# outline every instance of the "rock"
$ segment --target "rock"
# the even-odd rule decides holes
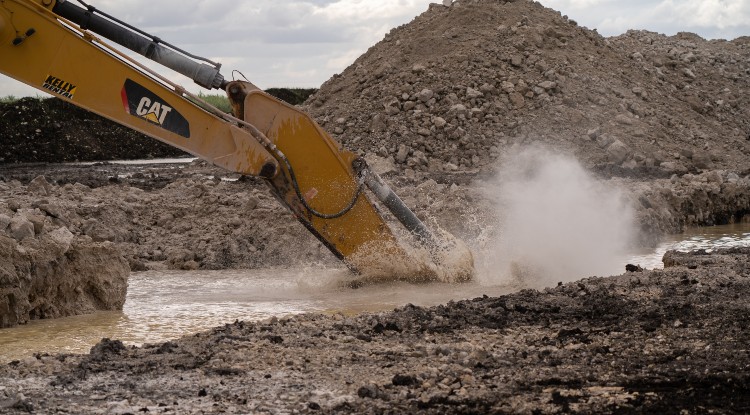
[[[44,176],[41,175],[34,178],[29,184],[27,188],[29,192],[38,195],[43,196],[47,196],[50,192],[52,187],[46,180]]]
[[[615,122],[625,125],[631,125],[635,122],[633,120],[630,116],[623,114],[618,114],[615,118]]]
[[[395,158],[397,162],[401,163],[405,163],[409,153],[409,150],[405,144],[401,144],[399,147],[397,154]]]
[[[450,107],[449,112],[458,116],[463,115],[465,116],[467,114],[468,110],[466,106],[462,104],[455,104]]]
[[[61,227],[47,234],[49,238],[57,244],[60,248],[63,254],[68,252],[74,239],[74,235],[70,231],[70,230],[64,227]]]
[[[40,215],[31,214],[27,214],[26,217],[33,225],[35,234],[37,235],[42,233],[44,228],[45,222],[45,217]]]
[[[509,93],[509,98],[512,105],[513,105],[514,109],[518,109],[523,108],[525,104],[525,99],[520,93],[514,92],[510,94]]]
[[[389,105],[385,106],[386,115],[392,116],[398,114],[400,111],[400,109],[394,105]]]
[[[665,161],[659,165],[662,170],[668,173],[679,174],[684,174],[688,172],[687,167],[683,164],[679,162]]]
[[[618,165],[622,163],[630,156],[631,152],[628,146],[619,140],[616,140],[607,147],[607,152],[610,159],[613,163]]]
[[[603,135],[599,135],[596,139],[597,145],[601,148],[606,148],[612,143],[616,140],[614,138],[607,134],[601,134]]]
[[[418,64],[414,64],[412,68],[412,72],[420,74],[418,73],[420,73],[424,72],[426,69],[425,65],[417,63]]]
[[[712,165],[712,161],[710,153],[705,151],[695,151],[692,155],[692,160],[693,164],[696,168],[705,170],[711,168]]]
[[[434,94],[433,90],[427,89],[423,89],[423,90],[419,92],[416,96],[421,102],[426,103],[431,99],[433,98]]]
[[[447,122],[444,118],[440,117],[434,117],[432,121],[434,126],[438,128],[441,128],[445,126]]]
[[[595,127],[597,128],[587,130],[587,137],[593,140],[597,139],[600,133],[600,129],[599,127]]]
[[[395,164],[391,161],[393,158],[390,159],[378,156],[369,152],[365,157],[365,160],[370,168],[377,174],[382,175],[393,172],[397,171]]]
[[[34,231],[34,225],[26,217],[19,215],[16,216],[11,219],[9,228],[10,234],[14,239],[20,242],[25,238],[33,238],[35,234]]]
[[[454,0],[443,0],[442,3],[442,5],[446,7],[450,7],[452,5],[453,1]]]
[[[0,214],[0,232],[4,232],[7,228],[11,221],[11,219],[8,215],[2,214]]]
[[[466,94],[467,98],[472,99],[478,98],[483,96],[484,94],[481,92],[477,90],[470,87],[466,89]]]
[[[557,86],[556,82],[550,81],[542,81],[537,85],[545,90],[549,90],[554,88]]]

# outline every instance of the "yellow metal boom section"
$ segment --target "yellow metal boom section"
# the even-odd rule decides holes
[[[344,150],[307,115],[293,107],[271,97],[246,82],[231,82],[226,87],[238,119],[212,114],[186,99],[181,88],[167,85],[146,74],[127,58],[75,24],[62,18],[51,11],[55,6],[54,0],[0,0],[0,71],[18,80],[209,161],[230,171],[264,177],[276,195],[313,234],[352,269],[373,273],[396,274],[402,277],[416,275],[429,279],[434,273],[402,248],[381,215],[362,190],[364,179],[357,176],[352,165],[356,155]]]
[[[262,92],[249,83],[240,81],[229,83],[227,90],[236,112],[241,113],[241,118],[257,127],[279,150],[278,158],[286,158],[289,163],[279,160],[283,173],[270,181],[270,185],[303,224],[351,267],[372,273],[384,263],[399,265],[381,272],[424,274],[426,270],[411,260],[396,239],[380,214],[364,192],[352,168],[356,155],[343,149],[305,113]],[[337,213],[344,213],[337,218]]]
[[[251,175],[258,175],[267,163],[266,172],[277,166],[277,162],[256,139],[246,131],[200,108],[184,98],[180,94],[149,77],[107,51],[90,33],[82,31],[74,25],[65,25],[51,12],[40,4],[26,0],[0,0],[0,72],[25,83],[171,145],[191,153],[228,170]]]

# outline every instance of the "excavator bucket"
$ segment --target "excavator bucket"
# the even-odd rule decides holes
[[[227,85],[227,92],[237,117],[256,127],[276,147],[272,155],[276,157],[280,167],[276,175],[267,180],[274,193],[317,238],[353,270],[366,278],[396,278],[418,280],[464,281],[470,279],[473,271],[473,261],[470,253],[459,241],[442,238],[439,243],[417,218],[355,154],[345,150],[306,114],[294,107],[272,97],[248,82],[236,81]],[[415,236],[416,244],[409,244],[395,235],[365,191],[366,186],[370,188]]]

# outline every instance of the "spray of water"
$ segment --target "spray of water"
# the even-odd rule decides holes
[[[485,283],[504,284],[509,283],[532,287],[542,287],[595,275],[610,275],[618,269],[624,270],[624,264],[618,264],[632,239],[634,227],[634,214],[620,191],[608,183],[597,180],[573,158],[535,147],[520,150],[505,159],[495,181],[486,188],[487,196],[497,208],[496,216],[498,224],[479,255],[479,280]]]

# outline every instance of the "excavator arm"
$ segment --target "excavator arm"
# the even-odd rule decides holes
[[[340,146],[305,113],[266,94],[250,83],[242,81],[226,81],[220,73],[220,65],[188,53],[81,2],[85,8],[63,0],[0,0],[0,72],[60,98],[192,154],[229,171],[264,178],[279,201],[289,208],[298,220],[351,269],[369,276],[392,276],[412,279],[460,281],[470,278],[473,271],[471,255],[458,241],[443,238],[437,239],[363,161]],[[188,92],[101,40],[99,35],[187,76],[203,87],[223,89],[232,103],[233,115],[222,113]],[[396,236],[366,192],[366,188],[403,223],[419,243],[413,248]]]

